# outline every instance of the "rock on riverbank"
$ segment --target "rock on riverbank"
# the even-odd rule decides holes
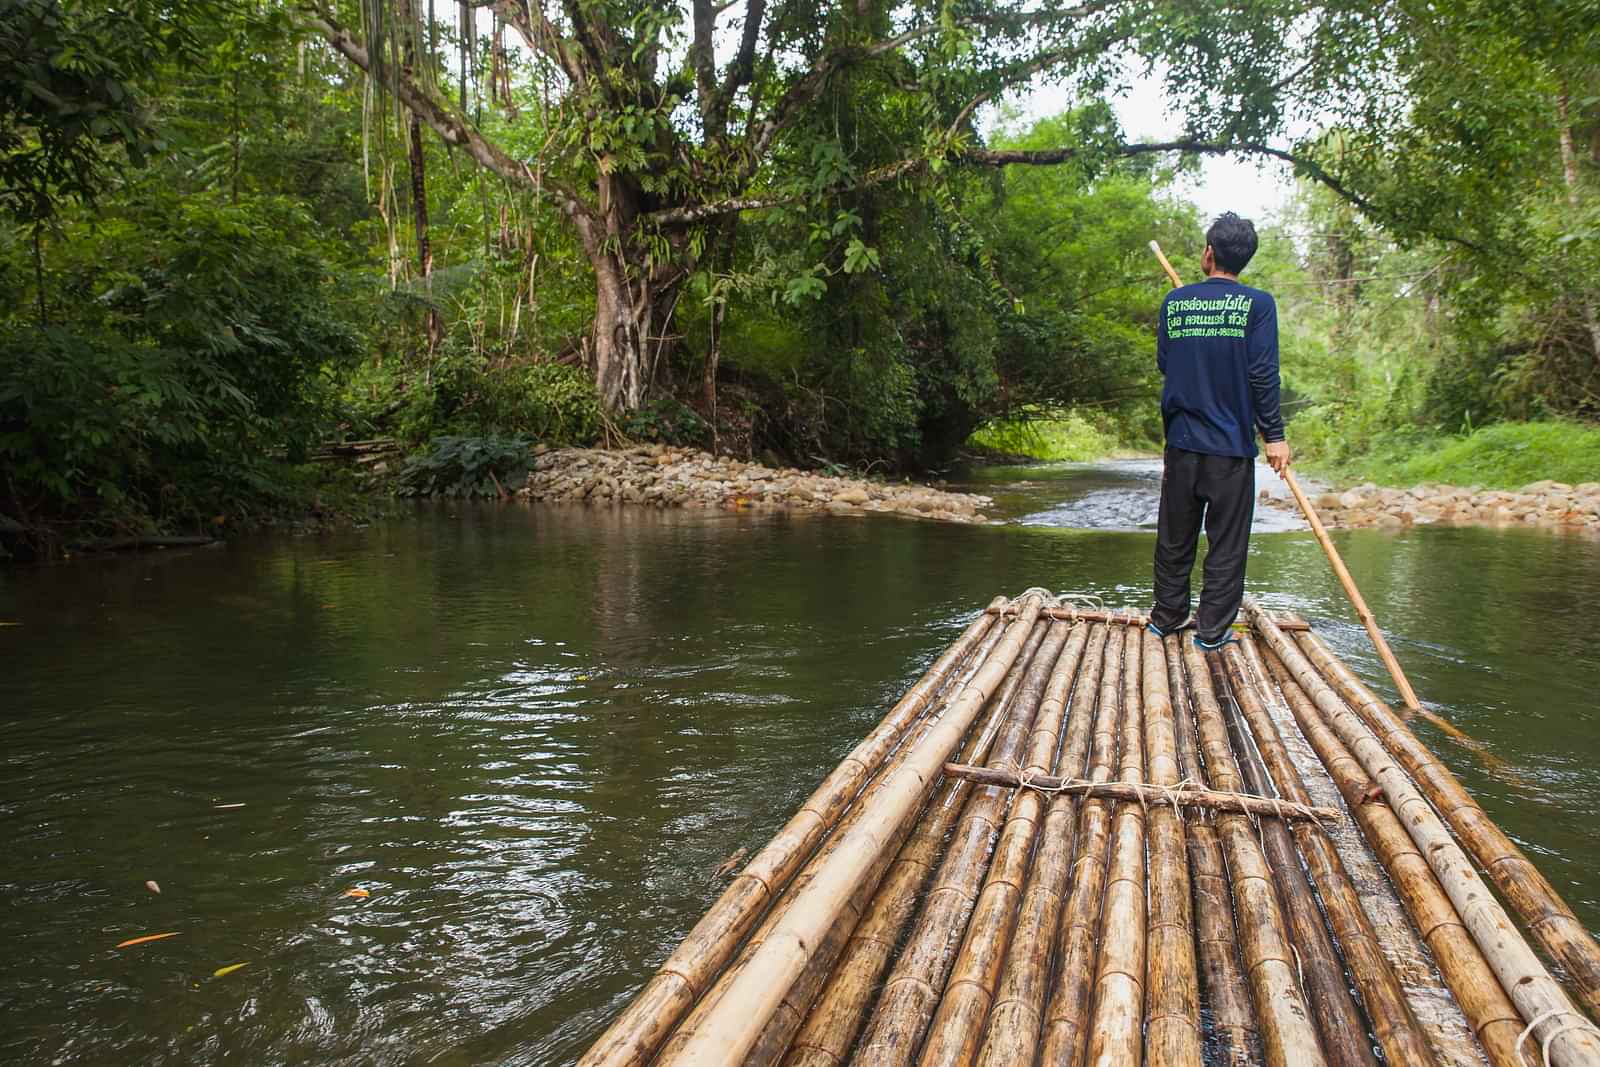
[[[885,512],[945,521],[967,523],[984,521],[980,510],[992,502],[988,497],[908,484],[890,484],[830,476],[792,469],[776,469],[695,450],[651,445],[618,450],[564,449],[536,453],[533,469],[519,495],[536,500],[631,504],[664,507],[703,507],[810,510],[846,514]]]
[[[1539,481],[1513,491],[1482,490],[1444,485],[1421,485],[1408,489],[1381,488],[1368,482],[1340,493],[1322,493],[1312,501],[1326,525],[1340,527],[1401,527],[1413,525],[1528,525],[1600,531],[1600,482],[1587,482],[1575,486],[1553,481]],[[1294,508],[1293,502],[1274,502],[1274,506]]]

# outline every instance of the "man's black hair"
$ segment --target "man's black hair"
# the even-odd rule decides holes
[[[1253,223],[1231,211],[1224,213],[1216,218],[1206,232],[1206,240],[1213,250],[1216,266],[1226,273],[1237,275],[1242,272],[1257,250],[1259,242]]]

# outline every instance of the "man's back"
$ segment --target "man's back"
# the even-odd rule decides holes
[[[1271,295],[1230,278],[1214,277],[1171,291],[1163,303],[1158,330],[1158,364],[1165,378],[1161,404],[1168,446],[1206,454],[1253,458],[1256,454],[1255,429],[1259,427],[1267,441],[1282,439],[1283,428],[1279,405],[1279,384],[1276,305]]]

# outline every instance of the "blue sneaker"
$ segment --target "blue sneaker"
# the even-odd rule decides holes
[[[1146,630],[1150,634],[1160,639],[1167,636],[1166,632],[1157,626],[1152,622],[1147,622]]]
[[[1237,643],[1236,639],[1230,630],[1214,642],[1209,642],[1199,636],[1195,637],[1194,644],[1204,652],[1216,652],[1228,645]]]

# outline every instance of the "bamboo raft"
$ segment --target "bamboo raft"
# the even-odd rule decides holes
[[[1600,1067],[1600,946],[1546,879],[1389,706],[1362,683],[1304,623],[1246,604],[1247,631],[1219,653],[1201,653],[1189,635],[1155,638],[1136,612],[1081,611],[1034,589],[1013,601],[998,597],[934,663],[746,867],[581,1061],[581,1066],[743,1064],[765,1067],[1246,1064],[1372,1067],[1382,1064]]]

